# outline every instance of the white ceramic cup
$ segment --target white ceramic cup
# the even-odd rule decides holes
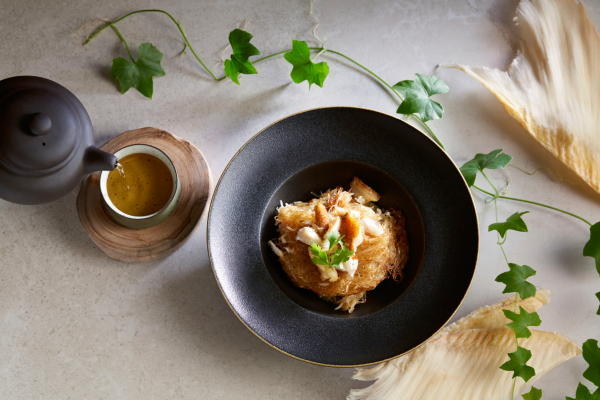
[[[139,144],[125,147],[114,153],[118,160],[132,154],[149,154],[154,156],[161,160],[167,167],[171,173],[174,184],[172,192],[169,200],[163,208],[157,212],[146,216],[133,216],[124,213],[114,206],[108,195],[107,188],[108,175],[111,171],[103,171],[100,176],[100,188],[102,196],[104,208],[115,221],[126,227],[134,229],[142,229],[155,226],[165,221],[173,212],[176,208],[181,194],[181,185],[175,168],[172,162],[166,154],[153,146]]]

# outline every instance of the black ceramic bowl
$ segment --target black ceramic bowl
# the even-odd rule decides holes
[[[225,170],[214,192],[208,219],[208,249],[215,277],[225,298],[236,315],[250,330],[269,345],[293,357],[317,364],[333,366],[354,366],[371,364],[396,357],[422,344],[446,324],[457,310],[467,293],[475,271],[479,245],[477,216],[470,192],[459,170],[443,150],[421,132],[396,117],[370,110],[345,107],[334,107],[311,110],[289,116],[265,128],[244,145]],[[378,205],[383,208],[401,210],[405,216],[411,256],[400,284],[387,279],[367,294],[367,303],[358,305],[352,314],[334,310],[335,306],[321,299],[310,291],[298,288],[289,281],[267,241],[277,236],[273,219],[280,202],[307,201],[316,193],[338,186],[347,187],[353,176],[357,176],[381,195]]]

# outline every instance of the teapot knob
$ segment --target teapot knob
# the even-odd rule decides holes
[[[47,134],[51,130],[52,126],[52,122],[50,118],[45,114],[39,112],[32,115],[29,121],[28,128],[30,132],[34,135],[39,136]]]

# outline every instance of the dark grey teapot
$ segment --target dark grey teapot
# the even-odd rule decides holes
[[[19,204],[40,204],[55,200],[65,195],[73,189],[85,175],[95,171],[116,169],[117,160],[114,155],[98,150],[94,145],[94,135],[91,121],[83,105],[72,93],[62,86],[50,80],[32,76],[17,76],[0,81],[0,198]]]

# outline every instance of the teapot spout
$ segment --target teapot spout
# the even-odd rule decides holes
[[[102,151],[95,147],[91,146],[86,149],[84,160],[84,170],[86,174],[98,171],[111,171],[115,169],[118,161],[116,156],[112,154]]]

